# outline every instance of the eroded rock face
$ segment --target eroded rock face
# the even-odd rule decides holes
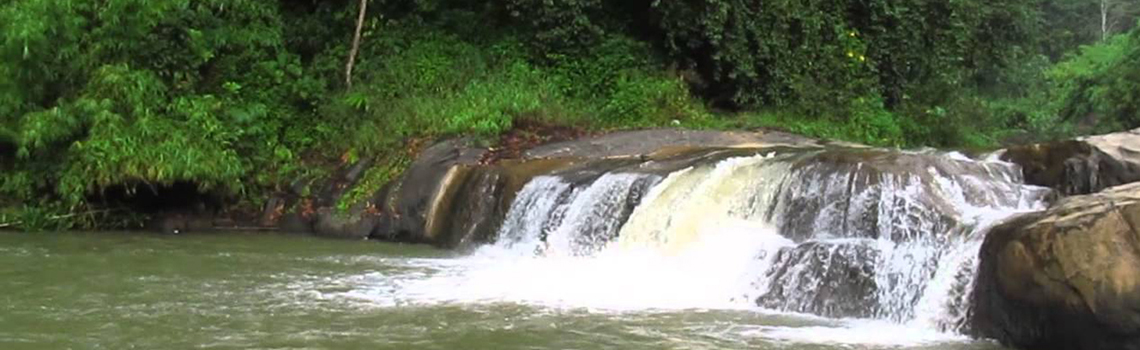
[[[1049,143],[1012,147],[1005,152],[1003,159],[1021,165],[1025,173],[1026,181],[1032,184],[1053,188],[1066,195],[1076,195],[1094,193],[1109,187],[1140,181],[1140,129],[1130,131]]]
[[[1020,217],[998,226],[990,232],[982,249],[980,266],[972,303],[973,310],[972,327],[976,335],[996,339],[1007,345],[1029,349],[1140,349],[1140,182],[1109,189],[1097,194],[1065,198],[1046,211]]]
[[[449,248],[468,247],[478,243],[484,243],[492,239],[491,234],[497,230],[504,214],[502,200],[506,183],[502,169],[495,167],[463,168],[465,174],[462,183],[452,185],[438,205],[436,211],[429,215],[430,220],[425,222],[426,230],[438,246]]]

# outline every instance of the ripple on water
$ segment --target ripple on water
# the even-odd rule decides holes
[[[27,257],[48,257],[52,254],[46,249],[38,247],[9,246],[9,247],[0,246],[0,257],[26,258]]]

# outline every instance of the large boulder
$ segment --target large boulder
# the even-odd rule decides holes
[[[1026,181],[1032,184],[1053,188],[1066,195],[1076,195],[1094,193],[1109,187],[1140,181],[1140,129],[1129,131],[1048,143],[1012,147],[1005,151],[1002,158],[1022,166]]]
[[[1097,194],[1064,198],[1046,211],[1021,216],[994,228],[987,237],[980,254],[980,265],[972,300],[972,329],[976,335],[995,339],[1010,346],[1028,349],[1140,349],[1140,182],[1110,189]]]
[[[438,236],[446,226],[444,222],[434,221],[441,215],[435,215],[443,205],[450,202],[450,198],[458,192],[454,190],[463,184],[471,173],[470,167],[479,165],[487,153],[487,149],[475,146],[471,139],[455,139],[438,143],[422,151],[403,174],[395,181],[387,185],[372,201],[379,211],[376,228],[372,233],[372,238],[392,241],[441,244],[451,239]]]

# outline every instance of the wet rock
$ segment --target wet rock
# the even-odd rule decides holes
[[[574,235],[570,242],[573,255],[588,256],[598,252],[608,244],[616,239],[622,226],[629,218],[633,211],[640,203],[651,187],[661,180],[660,176],[643,174],[613,174],[598,180],[586,187],[578,187],[578,195],[574,202],[575,208],[566,207],[567,211],[563,212],[564,217],[552,222],[560,222],[558,229],[564,233],[571,231]]]
[[[809,242],[781,250],[776,258],[773,270],[768,275],[769,290],[757,299],[757,304],[763,307],[793,312],[808,313],[828,317],[870,317],[875,315],[875,297],[877,290],[874,273],[874,265],[879,253],[872,245],[857,242],[846,244],[815,242]]]
[[[552,159],[527,160],[525,161],[520,160],[504,162],[497,165],[505,182],[505,186],[503,196],[504,203],[503,204],[505,209],[510,203],[521,189],[536,176],[560,172],[566,169],[574,167],[586,161],[576,158],[556,158]]]
[[[449,248],[467,247],[492,241],[505,213],[505,206],[502,201],[506,182],[500,167],[481,167],[472,170],[463,184],[454,187],[457,191],[451,195],[447,203],[440,203],[446,209],[445,213],[437,213],[431,222],[439,222],[441,226],[434,235],[438,245]]]
[[[332,208],[321,208],[315,214],[315,219],[313,223],[313,232],[319,236],[334,238],[355,239],[365,239],[369,237],[374,229],[377,225],[377,220],[374,215],[367,214],[360,208],[354,208],[347,213],[338,213],[336,209]]]
[[[958,231],[963,214],[960,209],[965,205],[979,207],[996,206],[1007,207],[1037,201],[1050,195],[1047,189],[1031,189],[1021,185],[1017,168],[1001,164],[957,160],[944,154],[907,153],[868,149],[831,149],[804,155],[790,161],[791,169],[779,187],[780,191],[765,217],[776,222],[782,235],[798,241],[822,234],[835,237],[866,238],[886,238],[897,242]]]
[[[372,200],[379,213],[371,237],[381,240],[432,244],[443,247],[461,246],[470,242],[491,241],[504,214],[517,192],[535,176],[555,174],[575,183],[588,184],[603,174],[618,170],[634,172],[660,172],[664,169],[674,170],[703,158],[692,155],[717,147],[743,147],[785,145],[807,145],[820,148],[822,143],[790,134],[672,130],[646,130],[615,133],[603,136],[536,147],[519,160],[504,161],[499,164],[483,164],[489,150],[475,146],[470,139],[449,140],[434,145],[423,151],[400,178],[390,184]],[[317,207],[329,206],[338,195],[335,191],[344,186],[326,186],[322,193],[331,193]],[[352,171],[344,171],[342,183],[352,183]],[[321,231],[321,219],[317,218],[316,229]]]
[[[1022,216],[994,228],[987,237],[980,254],[980,266],[972,299],[972,328],[975,335],[996,339],[1007,345],[1027,349],[1140,349],[1140,215],[1140,183],[1110,188],[1098,194],[1064,198],[1046,211]]]
[[[1054,188],[1065,195],[1076,195],[1094,193],[1107,188],[1140,180],[1140,129],[1130,131],[1049,143],[1028,145],[1009,148],[1004,152],[1003,159],[1020,165],[1023,169],[1026,181],[1032,184]]]

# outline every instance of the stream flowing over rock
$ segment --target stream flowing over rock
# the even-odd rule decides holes
[[[433,147],[450,151],[429,153],[412,165],[412,170],[382,195],[394,216],[382,216],[374,238],[429,242],[446,247],[487,247],[540,257],[591,257],[649,250],[665,254],[684,254],[711,239],[732,233],[772,238],[739,253],[748,266],[743,287],[732,297],[764,308],[839,318],[857,317],[923,325],[952,332],[967,324],[965,308],[983,232],[1002,217],[1043,208],[1052,190],[1024,184],[1018,166],[992,159],[972,159],[953,153],[891,151],[844,144],[831,144],[780,133],[731,133],[654,130],[616,134],[538,147],[527,152],[522,160],[485,165],[462,161],[464,152],[451,144]]]
[[[510,160],[487,161],[490,150],[474,146],[470,140],[453,140],[431,146],[412,163],[408,171],[344,217],[318,211],[309,224],[320,234],[419,243],[460,249],[476,256],[502,256],[591,262],[614,261],[613,271],[626,271],[644,256],[678,258],[683,270],[700,269],[701,297],[783,312],[805,313],[830,318],[857,318],[996,339],[1007,345],[1033,349],[1140,349],[1140,234],[1140,185],[1119,186],[1098,194],[1057,199],[1061,195],[1085,194],[1140,180],[1140,130],[1039,145],[1022,146],[974,158],[955,152],[891,150],[820,141],[777,132],[723,132],[662,129],[625,132],[535,147]],[[323,193],[329,203],[360,177],[354,166],[338,173]]]

